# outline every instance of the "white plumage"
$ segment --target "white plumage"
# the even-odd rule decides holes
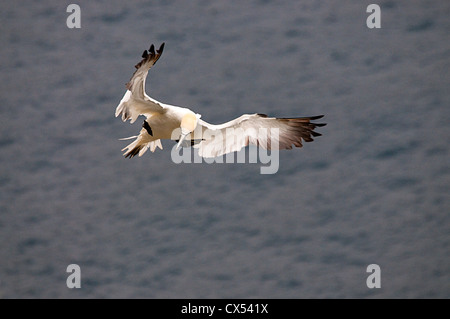
[[[297,147],[302,147],[302,142],[308,142],[313,141],[313,137],[321,136],[313,129],[326,125],[310,122],[324,117],[323,115],[311,117],[289,118],[280,118],[268,117],[263,114],[245,114],[224,124],[214,125],[200,119],[201,115],[187,108],[165,104],[154,99],[147,95],[145,91],[145,82],[149,70],[161,56],[164,48],[164,42],[156,52],[153,45],[143,53],[141,61],[135,66],[136,70],[130,80],[126,85],[127,91],[116,109],[115,116],[121,116],[122,120],[134,123],[140,114],[146,117],[139,135],[125,139],[136,139],[123,149],[125,156],[131,158],[137,155],[142,156],[149,148],[153,153],[157,147],[162,148],[161,139],[170,139],[179,141],[177,147],[187,144],[199,149],[199,155],[203,157],[214,157],[237,151],[250,144],[256,145],[268,149],[291,149],[293,145]]]

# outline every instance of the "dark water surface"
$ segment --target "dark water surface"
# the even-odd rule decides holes
[[[450,1],[381,1],[382,29],[367,29],[367,1],[77,1],[81,8],[81,29],[67,29],[67,1],[3,1],[0,5],[0,165],[0,298],[110,298],[336,298],[449,298],[450,187],[450,78]],[[325,114],[327,126],[318,130],[324,135],[301,149],[281,152],[279,172],[273,175],[260,175],[260,164],[174,164],[170,157],[171,142],[163,143],[165,149],[127,161],[119,150],[127,144],[117,139],[137,134],[141,124],[129,125],[114,117],[114,112],[143,49],[166,41],[165,52],[149,76],[146,89],[154,98],[168,103],[190,107],[212,123],[225,122],[244,113],[258,112],[280,117]],[[78,263],[82,274],[82,289],[66,288],[66,266]],[[381,289],[369,289],[366,285],[368,264],[378,264],[381,269]]]

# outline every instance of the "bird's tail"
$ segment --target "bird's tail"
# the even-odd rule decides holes
[[[137,155],[141,156],[149,149],[153,152],[155,151],[158,146],[161,149],[163,149],[160,139],[151,141],[146,140],[143,136],[139,135],[140,136],[135,136],[119,139],[122,140],[127,140],[135,138],[137,139],[131,143],[121,150],[126,152],[123,155],[127,158],[131,158]]]

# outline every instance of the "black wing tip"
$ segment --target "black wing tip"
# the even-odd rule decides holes
[[[139,68],[145,64],[152,61],[152,65],[156,63],[160,57],[163,51],[165,42],[163,42],[158,50],[157,49],[155,54],[155,48],[153,44],[150,46],[149,50],[145,50],[142,54],[142,60],[138,63],[135,66],[135,73],[132,75],[134,76]],[[129,91],[130,90],[132,89],[132,85],[130,81],[126,83],[126,87]]]
[[[324,117],[324,115],[317,115],[319,116],[314,116],[309,119],[311,120],[316,120],[320,119]],[[315,123],[313,124],[317,127],[322,127],[327,125],[327,123]]]
[[[315,123],[310,121],[312,121],[320,119],[324,117],[324,115],[319,115],[317,116],[306,117],[292,118],[276,118],[279,120],[286,121],[292,123],[294,126],[298,124],[295,123],[300,123],[313,125],[316,127],[322,127],[328,124],[326,123]]]
[[[155,47],[154,44],[151,44],[150,48],[148,50],[144,50],[142,57],[143,59],[148,60],[154,58],[156,55],[158,60],[164,49],[165,43],[163,42],[160,46],[160,48],[155,51]],[[142,61],[136,65],[136,68],[141,65]]]
[[[161,55],[164,49],[165,43],[164,41],[160,46],[160,47],[156,52],[160,55]]]
[[[324,115],[316,115],[318,116],[313,116],[305,118],[306,119],[310,121],[312,121],[320,119],[324,117]],[[327,123],[310,123],[312,124],[316,127],[322,127],[327,125]]]
[[[322,127],[326,125],[326,123],[315,123],[310,121],[321,119],[325,115],[319,115],[315,116],[298,118],[285,118],[280,120],[285,121],[290,126],[294,132],[295,140],[293,143],[295,147],[302,147],[304,142],[313,142],[314,138],[322,136],[322,134],[314,130],[318,127]]]
[[[165,44],[165,42],[164,42],[160,45],[159,50],[158,48],[155,52],[155,48],[154,44],[151,44],[151,45],[148,51],[149,51],[149,53],[153,55],[157,54],[161,55],[162,51],[163,52]]]
[[[311,120],[315,120],[320,119],[324,117],[324,115],[316,115],[318,116],[307,117]]]

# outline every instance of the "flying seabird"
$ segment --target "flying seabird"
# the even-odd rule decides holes
[[[220,125],[214,125],[202,120],[201,115],[187,108],[162,103],[148,96],[145,91],[145,82],[149,70],[160,58],[164,48],[164,42],[156,52],[153,43],[149,49],[143,52],[141,61],[135,65],[136,70],[130,80],[126,85],[126,92],[116,109],[115,116],[120,116],[124,122],[128,120],[133,124],[140,115],[146,116],[139,134],[125,139],[136,139],[123,149],[125,157],[131,158],[137,155],[142,156],[149,148],[153,153],[157,147],[162,148],[161,139],[171,139],[178,142],[177,149],[181,146],[191,146],[198,148],[200,157],[210,158],[237,151],[250,144],[269,149],[292,149],[292,144],[296,147],[302,147],[302,142],[313,142],[313,137],[322,136],[313,130],[317,127],[323,127],[325,123],[314,123],[310,121],[321,119],[323,115],[309,117],[283,118],[269,117],[263,114],[245,114],[235,119]]]

